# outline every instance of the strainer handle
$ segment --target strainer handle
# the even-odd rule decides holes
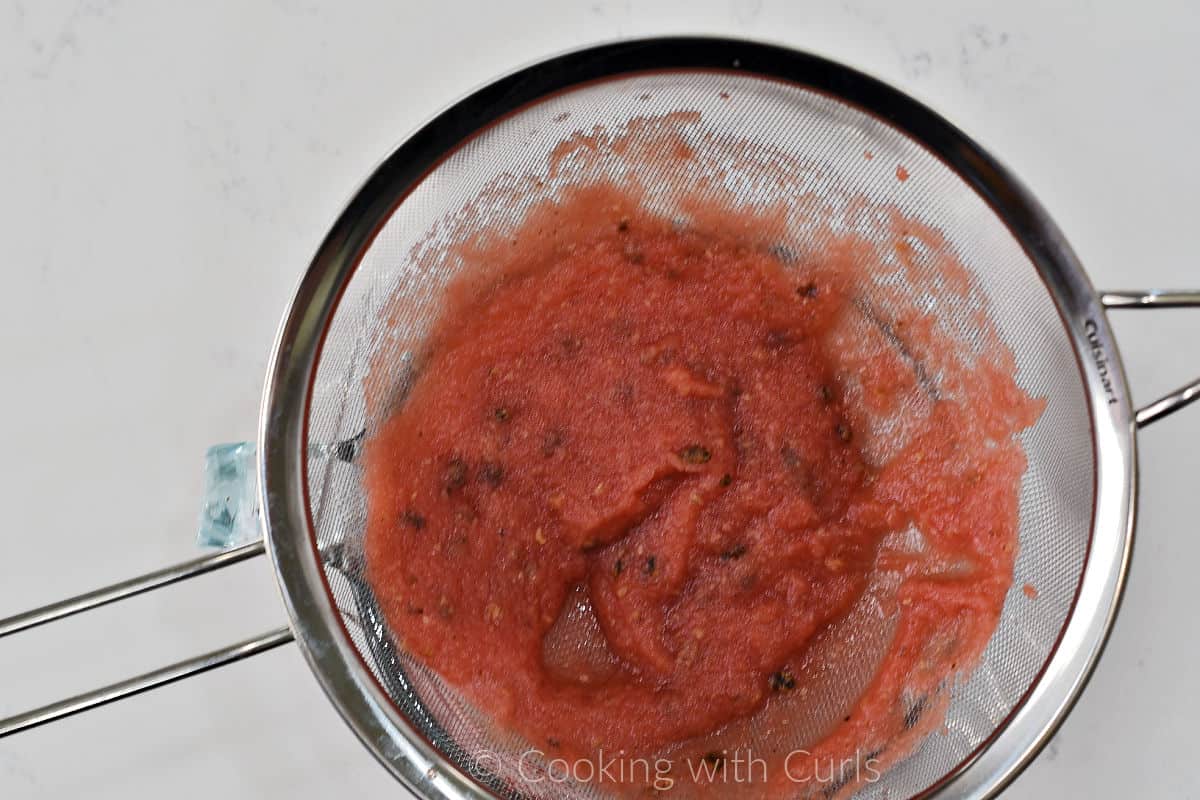
[[[262,555],[265,551],[265,543],[261,540],[173,565],[0,620],[0,638],[192,578]]]
[[[293,640],[291,629],[281,628],[247,640],[24,713],[0,719],[0,738],[189,677],[252,656]],[[174,565],[0,620],[0,638],[217,570],[263,554],[266,547],[262,540]]]
[[[1099,297],[1104,308],[1114,310],[1129,309],[1200,308],[1200,291],[1122,290],[1103,292]],[[1135,420],[1138,427],[1144,427],[1200,399],[1200,377],[1159,398],[1136,411]]]

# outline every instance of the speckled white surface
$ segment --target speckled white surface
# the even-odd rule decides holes
[[[502,71],[565,48],[616,37],[671,32],[721,33],[766,38],[815,51],[867,70],[932,105],[981,141],[1025,179],[1059,222],[1100,287],[1200,286],[1196,247],[1200,6],[1187,2],[937,2],[746,0],[419,3],[297,0],[191,3],[180,0],[0,0],[0,245],[3,249],[0,331],[4,457],[0,467],[0,616],[191,555],[203,450],[209,443],[252,436],[271,337],[296,279],[342,202],[389,147],[435,110]],[[403,797],[338,719],[293,647],[0,743],[0,799]],[[1200,655],[1192,614],[1200,549],[1194,503],[1200,466],[1200,408],[1161,422],[1142,436],[1142,509],[1135,565],[1121,618],[1094,681],[1062,731],[1006,797],[1200,798],[1191,737],[1200,713],[1194,666]],[[0,716],[274,626],[284,619],[266,562],[259,562],[0,643]],[[1173,312],[1116,319],[1127,368],[1142,401],[1200,372],[1200,313]]]

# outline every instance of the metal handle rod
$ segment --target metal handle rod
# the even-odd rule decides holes
[[[242,642],[170,665],[123,681],[24,713],[0,720],[0,738],[26,730],[171,683],[269,650],[292,641],[294,637],[290,629],[282,628]]]
[[[1200,379],[1196,380],[1170,393],[1137,410],[1135,414],[1135,421],[1138,427],[1143,427],[1161,419],[1195,401],[1200,399]]]
[[[1120,290],[1100,293],[1101,304],[1107,309],[1166,308],[1200,307],[1200,291]]]
[[[265,552],[265,543],[260,540],[245,545],[177,564],[0,620],[0,638],[24,630],[204,574],[261,555]]]
[[[1101,304],[1108,309],[1200,308],[1200,291],[1121,290],[1103,292],[1100,296]],[[1159,398],[1135,412],[1135,422],[1138,427],[1144,427],[1200,399],[1200,378]]]

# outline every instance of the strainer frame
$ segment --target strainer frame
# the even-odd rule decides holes
[[[1130,560],[1136,504],[1136,422],[1127,380],[1102,301],[1057,226],[1021,183],[976,143],[932,110],[878,80],[827,59],[774,45],[718,38],[689,37],[636,40],[592,47],[545,60],[496,80],[442,111],[387,156],[355,194],[318,249],[294,296],[277,336],[263,398],[258,439],[260,493],[269,553],[297,642],[327,695],[364,744],[390,772],[420,796],[434,798],[495,797],[447,760],[398,711],[355,648],[333,600],[317,549],[305,478],[311,389],[323,340],[343,292],[364,253],[398,204],[447,154],[491,124],[531,102],[585,83],[635,73],[680,70],[728,71],[782,81],[830,95],[888,123],[926,147],[977,192],[1018,241],[1045,284],[1067,329],[1087,397],[1095,466],[1094,505],[1089,546],[1073,610],[1041,674],[1008,717],[970,756],[920,796],[993,797],[1016,776],[1048,741],[1073,705],[1096,664],[1116,615]]]

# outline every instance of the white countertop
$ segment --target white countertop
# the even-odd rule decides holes
[[[629,35],[698,32],[761,37],[821,53],[873,73],[930,104],[983,143],[1024,178],[1062,227],[1099,287],[1200,286],[1198,253],[1200,5],[1188,2],[939,2],[742,0],[642,3],[625,0],[407,3],[288,0],[242,2],[3,0],[0,4],[0,241],[4,255],[0,345],[5,456],[0,469],[0,616],[193,555],[203,450],[211,443],[252,437],[271,337],[308,258],[351,191],[390,147],[438,108],[503,71],[566,48]],[[403,797],[338,718],[292,645],[243,663],[0,742],[0,799]],[[1200,543],[1195,501],[1200,473],[1200,408],[1192,408],[1143,433],[1140,538],[1121,618],[1091,686],[1058,736],[1005,797],[1200,798],[1190,738],[1200,717],[1194,606]],[[285,619],[266,561],[259,561],[0,643],[0,716],[275,627]],[[1200,373],[1200,314],[1178,311],[1116,318],[1127,370],[1142,402]]]

